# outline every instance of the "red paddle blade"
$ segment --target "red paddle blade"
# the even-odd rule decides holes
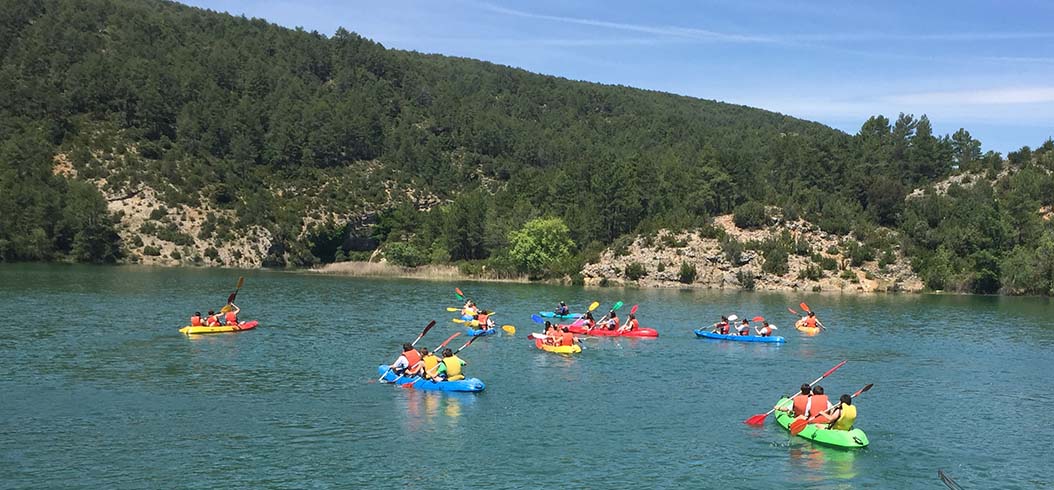
[[[763,425],[768,414],[757,414],[745,420],[744,424],[753,425]]]
[[[791,423],[790,427],[790,431],[792,435],[797,435],[808,426],[808,420],[804,419],[799,419]]]
[[[799,316],[801,315],[795,310],[789,307],[788,306],[787,310],[794,315]]]
[[[852,397],[856,397],[863,393],[868,391],[872,388],[874,384],[872,383],[867,385],[853,394]]]
[[[753,322],[764,322],[765,320],[764,318],[760,316],[757,316],[752,319]]]
[[[630,314],[634,314],[637,312],[639,305],[635,304],[632,308],[631,307]]]
[[[407,382],[409,383],[401,384],[400,387],[406,389],[410,389],[413,387],[414,383],[415,382]]]
[[[811,310],[807,304],[803,302],[799,304],[800,308],[806,311],[807,312],[811,312]]]

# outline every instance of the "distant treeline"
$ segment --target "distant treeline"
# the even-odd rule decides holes
[[[155,0],[0,0],[0,260],[115,261],[122,254],[102,195],[85,181],[104,182],[103,191],[116,196],[150,186],[168,206],[208,204],[235,212],[237,220],[212,223],[199,239],[238,239],[238,231],[254,224],[268,228],[277,239],[267,264],[301,266],[359,256],[362,243],[380,244],[406,263],[471,261],[466,267],[524,267],[509,242],[533,218],[556,217],[568,228],[573,249],[532,274],[572,274],[604,247],[629,234],[703,226],[712,215],[761,204],[780,206],[785,217],[806,217],[831,233],[849,233],[879,252],[901,245],[931,288],[969,291],[1050,293],[1054,282],[1054,234],[1039,210],[1054,203],[1054,149],[1050,140],[1034,151],[1024,148],[1004,159],[961,130],[950,136],[935,136],[926,116],[871,117],[853,137],[825,126],[758,109],[636,89],[571,81],[478,61],[392,50],[342,29],[331,37]],[[995,180],[1010,164],[1017,170],[994,185],[967,185],[907,200],[908,193],[959,172],[976,171]],[[348,240],[349,224],[321,218],[331,212],[353,214],[381,211],[366,240]],[[434,196],[443,205],[426,211],[407,196]],[[56,154],[62,154],[77,177],[56,176]],[[900,231],[892,242],[879,226]]]

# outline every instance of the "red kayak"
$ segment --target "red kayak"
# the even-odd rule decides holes
[[[639,328],[635,330],[624,332],[619,332],[615,330],[609,330],[601,328],[596,328],[589,330],[585,325],[566,325],[571,333],[580,335],[597,336],[622,337],[635,337],[654,338],[658,337],[658,333],[655,329],[649,328]]]

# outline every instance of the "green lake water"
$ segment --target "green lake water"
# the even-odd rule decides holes
[[[20,265],[0,267],[0,310],[10,319],[0,336],[0,488],[214,489],[245,488],[942,488],[936,473],[941,467],[966,488],[1037,488],[1054,486],[1054,433],[1044,411],[1054,403],[1054,304],[1050,299],[921,295],[762,294],[697,291],[569,288],[538,285],[359,279],[276,272],[69,266]],[[461,327],[449,321],[456,285],[518,333],[480,339],[462,353],[468,374],[487,382],[482,394],[425,393],[376,383],[376,365],[393,361],[401,343],[411,341],[431,318],[440,322],[421,343],[433,347]],[[762,427],[744,425],[744,418],[768,410],[780,395],[812,380],[844,358],[850,362],[821,383],[833,398],[874,382],[875,388],[858,398],[858,426],[867,432],[872,445],[857,451],[832,450],[789,435],[771,419]],[[588,339],[583,354],[569,358],[536,350],[525,336],[536,329],[529,316],[562,300],[579,309],[590,302],[640,304],[640,324],[660,330],[659,339]],[[698,339],[691,330],[729,313],[773,319],[788,340],[784,345],[744,344]],[[237,299],[245,318],[262,322],[254,331],[189,338],[177,332],[193,311],[220,307],[241,273],[247,280]],[[813,338],[798,333],[786,308],[806,300],[831,330]]]

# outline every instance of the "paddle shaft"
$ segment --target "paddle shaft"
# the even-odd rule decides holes
[[[796,419],[789,427],[792,435],[796,435],[802,431],[806,426],[813,423],[812,419]],[[868,391],[874,386],[872,382],[851,395],[851,398],[856,398],[861,394]],[[843,405],[840,401],[840,403],[823,412],[824,413],[829,413],[836,408],[840,409]],[[829,428],[841,418],[841,413],[839,413],[839,417],[833,420],[827,421]]]
[[[826,372],[818,378],[809,384],[810,388],[829,375],[847,363],[847,360],[844,360]],[[777,409],[774,407],[763,415],[766,417],[772,413]],[[786,395],[782,398],[788,398]]]

